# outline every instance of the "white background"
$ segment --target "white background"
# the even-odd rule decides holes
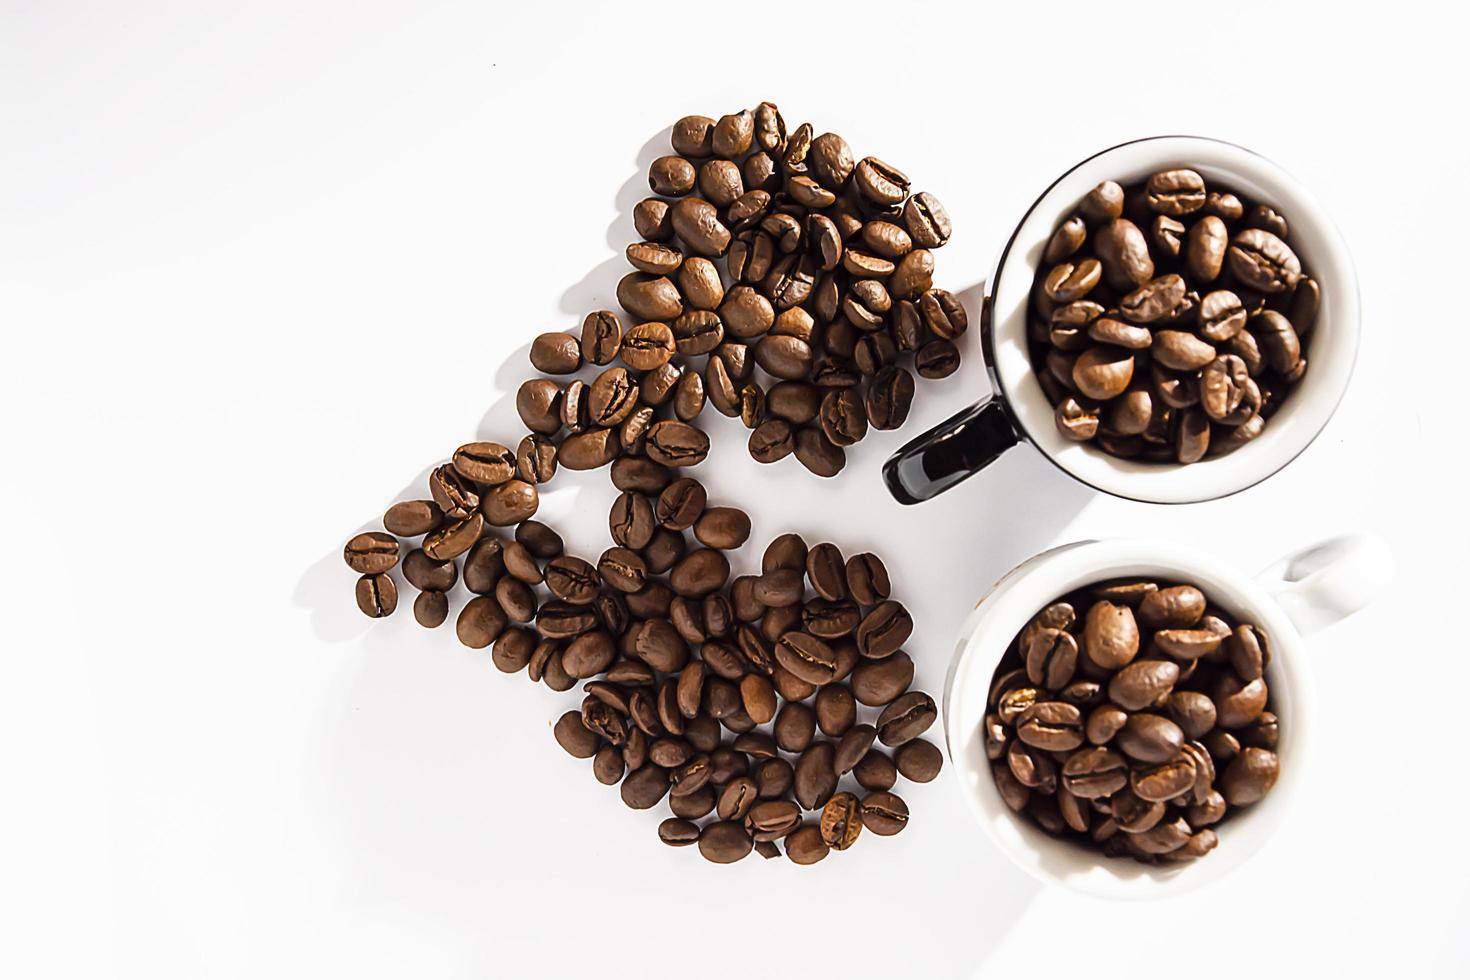
[[[733,975],[745,964],[771,976],[872,975],[880,965],[913,977],[1123,975],[1465,975],[1466,969],[1465,631],[1464,400],[1465,55],[1444,6],[1380,5],[1377,19],[1264,5],[982,4],[656,5],[640,12],[615,5],[266,2],[114,4],[5,1],[0,31],[0,328],[3,332],[4,678],[0,685],[0,972],[17,977],[457,977]],[[764,99],[902,167],[946,203],[958,231],[938,257],[938,280],[970,301],[1013,222],[1053,176],[1102,146],[1160,132],[1201,132],[1257,148],[1305,181],[1337,218],[1363,278],[1364,344],[1352,390],[1323,437],[1287,471],[1237,498],[1176,510],[1095,498],[1023,447],[936,503],[904,510],[880,489],[879,464],[896,445],[984,393],[974,330],[960,376],[922,385],[909,426],[862,442],[840,479],[819,484],[793,461],[763,469],[747,459],[738,424],[706,414],[717,448],[700,473],[715,499],[752,510],[757,542],[789,529],[883,555],[920,625],[911,643],[922,686],[938,694],[957,622],[992,581],[1030,553],[1083,536],[1145,533],[1227,554],[1246,570],[1327,534],[1366,526],[1391,540],[1402,572],[1370,610],[1313,638],[1323,752],[1289,823],[1253,863],[1219,885],[1164,904],[1107,904],[1038,886],[978,834],[950,777],[901,789],[915,814],[910,829],[804,869],[754,858],[727,868],[657,843],[654,813],[632,813],[553,743],[547,724],[579,699],[496,673],[486,657],[398,616],[372,625],[356,611],[339,548],[455,446],[475,436],[518,439],[512,398],[530,338],[610,303],[646,167],[680,114],[730,112]],[[584,555],[601,552],[612,489],[599,473],[559,475],[542,508]]]

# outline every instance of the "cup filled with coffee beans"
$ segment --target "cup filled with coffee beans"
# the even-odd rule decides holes
[[[1101,491],[1146,502],[1181,503],[1218,498],[1252,486],[1282,468],[1306,448],[1326,424],[1344,393],[1355,359],[1360,328],[1356,276],[1346,246],[1323,209],[1301,185],[1272,162],[1241,147],[1207,138],[1169,136],[1124,143],[1082,161],[1055,181],[1021,219],[987,283],[979,333],[994,393],[901,448],[885,465],[885,479],[896,498],[909,504],[932,497],[965,479],[1023,440],[1031,443],[1066,474]]]
[[[946,742],[961,785],[983,827],[1015,862],[1036,877],[1104,897],[1155,898],[1195,887],[1230,872],[1259,850],[1289,811],[1291,795],[1309,777],[1313,705],[1302,637],[1361,608],[1388,583],[1393,563],[1380,539],[1360,535],[1334,539],[1283,559],[1254,579],[1203,553],[1168,543],[1126,539],[1074,543],[1037,555],[1005,576],[977,606],[963,628],[942,703]]]

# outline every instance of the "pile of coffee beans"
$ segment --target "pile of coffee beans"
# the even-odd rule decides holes
[[[595,778],[620,785],[623,802],[639,810],[667,799],[673,816],[659,825],[659,837],[671,845],[694,843],[708,860],[727,864],[754,851],[775,858],[783,839],[791,861],[809,865],[854,843],[863,828],[885,837],[907,826],[908,806],[892,790],[898,775],[925,783],[943,766],[940,750],[920,737],[938,714],[931,696],[910,689],[915,664],[901,648],[914,628],[909,612],[893,597],[885,564],[869,552],[846,558],[829,542],[811,548],[796,534],[782,535],[765,550],[760,574],[732,577],[728,553],[746,545],[752,522],[738,507],[710,506],[702,483],[649,456],[623,456],[611,465],[612,480],[620,492],[609,513],[610,546],[594,562],[567,554],[558,532],[532,518],[539,504],[534,480],[521,479],[523,458],[493,441],[462,446],[429,476],[430,498],[397,502],[383,516],[384,531],[361,532],[346,543],[343,559],[358,574],[357,604],[370,618],[392,615],[398,602],[393,570],[406,543],[401,574],[419,593],[413,608],[418,623],[434,629],[446,622],[457,583],[471,594],[455,619],[458,640],[472,649],[489,648],[494,666],[564,692],[585,681],[583,705],[555,723],[554,737],[573,756],[592,759]]]
[[[1218,845],[1215,829],[1232,811],[1258,802],[1273,788],[1279,773],[1277,716],[1271,711],[1265,676],[1271,653],[1265,632],[1250,623],[1236,624],[1194,585],[1120,579],[1086,588],[1049,604],[1021,631],[994,674],[982,735],[996,786],[1007,805],[1053,835],[1146,863],[1169,864],[1197,859]]]
[[[1089,192],[1048,241],[1035,281],[1028,329],[1034,366],[1063,436],[1119,457],[1158,462],[1189,463],[1231,452],[1255,438],[1306,371],[1305,345],[1319,311],[1320,289],[1289,244],[1288,220],[1270,206],[1210,185],[1194,169],[1180,168],[1157,173],[1128,188],[1107,180]]]
[[[784,852],[795,864],[812,864],[855,843],[864,828],[880,837],[896,834],[908,824],[908,805],[892,791],[898,775],[927,783],[943,766],[940,749],[919,737],[937,718],[932,697],[910,689],[915,665],[901,648],[914,627],[907,610],[891,596],[887,568],[871,553],[845,558],[830,542],[809,548],[798,534],[781,535],[764,550],[760,573],[732,578],[725,550],[742,546],[749,534],[749,518],[736,508],[707,506],[705,488],[689,477],[670,478],[634,460],[622,460],[615,478],[623,490],[609,517],[614,545],[595,564],[578,564],[579,591],[558,600],[569,608],[547,629],[544,605],[533,636],[517,643],[540,650],[569,677],[588,681],[580,709],[564,713],[553,730],[560,745],[575,758],[591,758],[594,776],[606,785],[619,784],[623,803],[641,811],[666,800],[671,815],[658,826],[659,838],[673,846],[696,844],[702,856],[718,864],[736,861],[755,851],[770,859]],[[575,636],[560,621],[572,609],[584,611]],[[518,670],[526,661],[497,658],[502,670]]]
[[[565,430],[559,462],[574,469],[601,466],[622,453],[647,455],[667,465],[687,465],[708,450],[707,438],[692,425],[709,402],[718,413],[743,421],[752,458],[768,464],[793,454],[812,473],[831,478],[845,466],[845,448],[864,438],[869,429],[897,429],[907,419],[916,386],[906,358],[922,378],[944,378],[957,370],[960,354],[954,340],[968,328],[967,313],[951,293],[933,286],[934,250],[949,241],[952,225],[940,202],[929,192],[912,193],[908,175],[872,156],[857,160],[844,138],[803,123],[790,132],[775,104],[720,117],[685,116],[672,127],[672,152],[651,165],[648,182],[656,195],[638,203],[632,219],[642,240],[627,247],[631,271],[617,286],[617,299],[633,323],[626,328],[615,312],[598,310],[587,317],[579,335],[551,331],[536,338],[530,360],[543,374],[567,376],[590,364],[604,368],[593,381],[533,379],[521,387],[517,406],[543,453],[553,454],[547,440]]]

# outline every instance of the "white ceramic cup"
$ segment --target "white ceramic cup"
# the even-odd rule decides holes
[[[1356,274],[1345,244],[1326,212],[1301,184],[1268,159],[1233,144],[1201,137],[1163,136],[1120,144],[1082,161],[1053,182],[1025,214],[1003,250],[986,285],[979,334],[994,394],[901,448],[885,465],[884,476],[895,497],[907,504],[930,498],[978,471],[1012,445],[1028,440],[1062,471],[1093,488],[1122,497],[1148,502],[1183,503],[1219,498],[1247,488],[1274,474],[1301,453],[1323,429],[1343,396],[1352,371],[1359,340],[1359,300]],[[1258,437],[1233,453],[1185,466],[1124,460],[1065,438],[1056,429],[1052,407],[1036,379],[1028,351],[1026,328],[1028,301],[1045,246],[1058,224],[1072,213],[1088,191],[1106,179],[1128,185],[1163,169],[1187,166],[1201,173],[1209,184],[1227,187],[1275,208],[1289,220],[1289,241],[1322,291],[1319,316],[1307,344],[1308,371]]]
[[[1302,636],[1345,616],[1369,602],[1392,578],[1393,561],[1384,542],[1368,534],[1333,539],[1278,561],[1254,578],[1204,553],[1171,543],[1128,539],[1089,541],[1057,547],[1032,558],[1004,576],[966,619],[946,684],[943,702],[944,734],[955,774],[981,826],[1013,861],[1038,879],[1108,898],[1157,898],[1189,890],[1224,876],[1250,858],[1289,814],[1292,798],[1310,777],[1313,707],[1311,681]],[[1010,810],[999,796],[984,749],[982,725],[995,668],[1021,629],[1047,604],[1078,587],[1110,579],[1144,577],[1197,584],[1218,608],[1266,630],[1272,659],[1266,673],[1272,708],[1279,718],[1280,775],[1274,788],[1260,803],[1232,812],[1218,828],[1219,845],[1202,859],[1175,867],[1153,867],[1125,859],[1111,859],[1076,843],[1052,837]]]

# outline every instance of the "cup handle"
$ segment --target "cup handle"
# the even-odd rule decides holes
[[[929,499],[957,484],[987,465],[1021,440],[1018,430],[1003,400],[991,395],[906,444],[887,460],[883,469],[884,479],[892,495],[902,504],[912,504]]]
[[[1376,534],[1360,532],[1328,539],[1284,557],[1255,576],[1282,608],[1301,634],[1305,636],[1345,618],[1368,604],[1391,583],[1394,575],[1395,562],[1388,544]]]

